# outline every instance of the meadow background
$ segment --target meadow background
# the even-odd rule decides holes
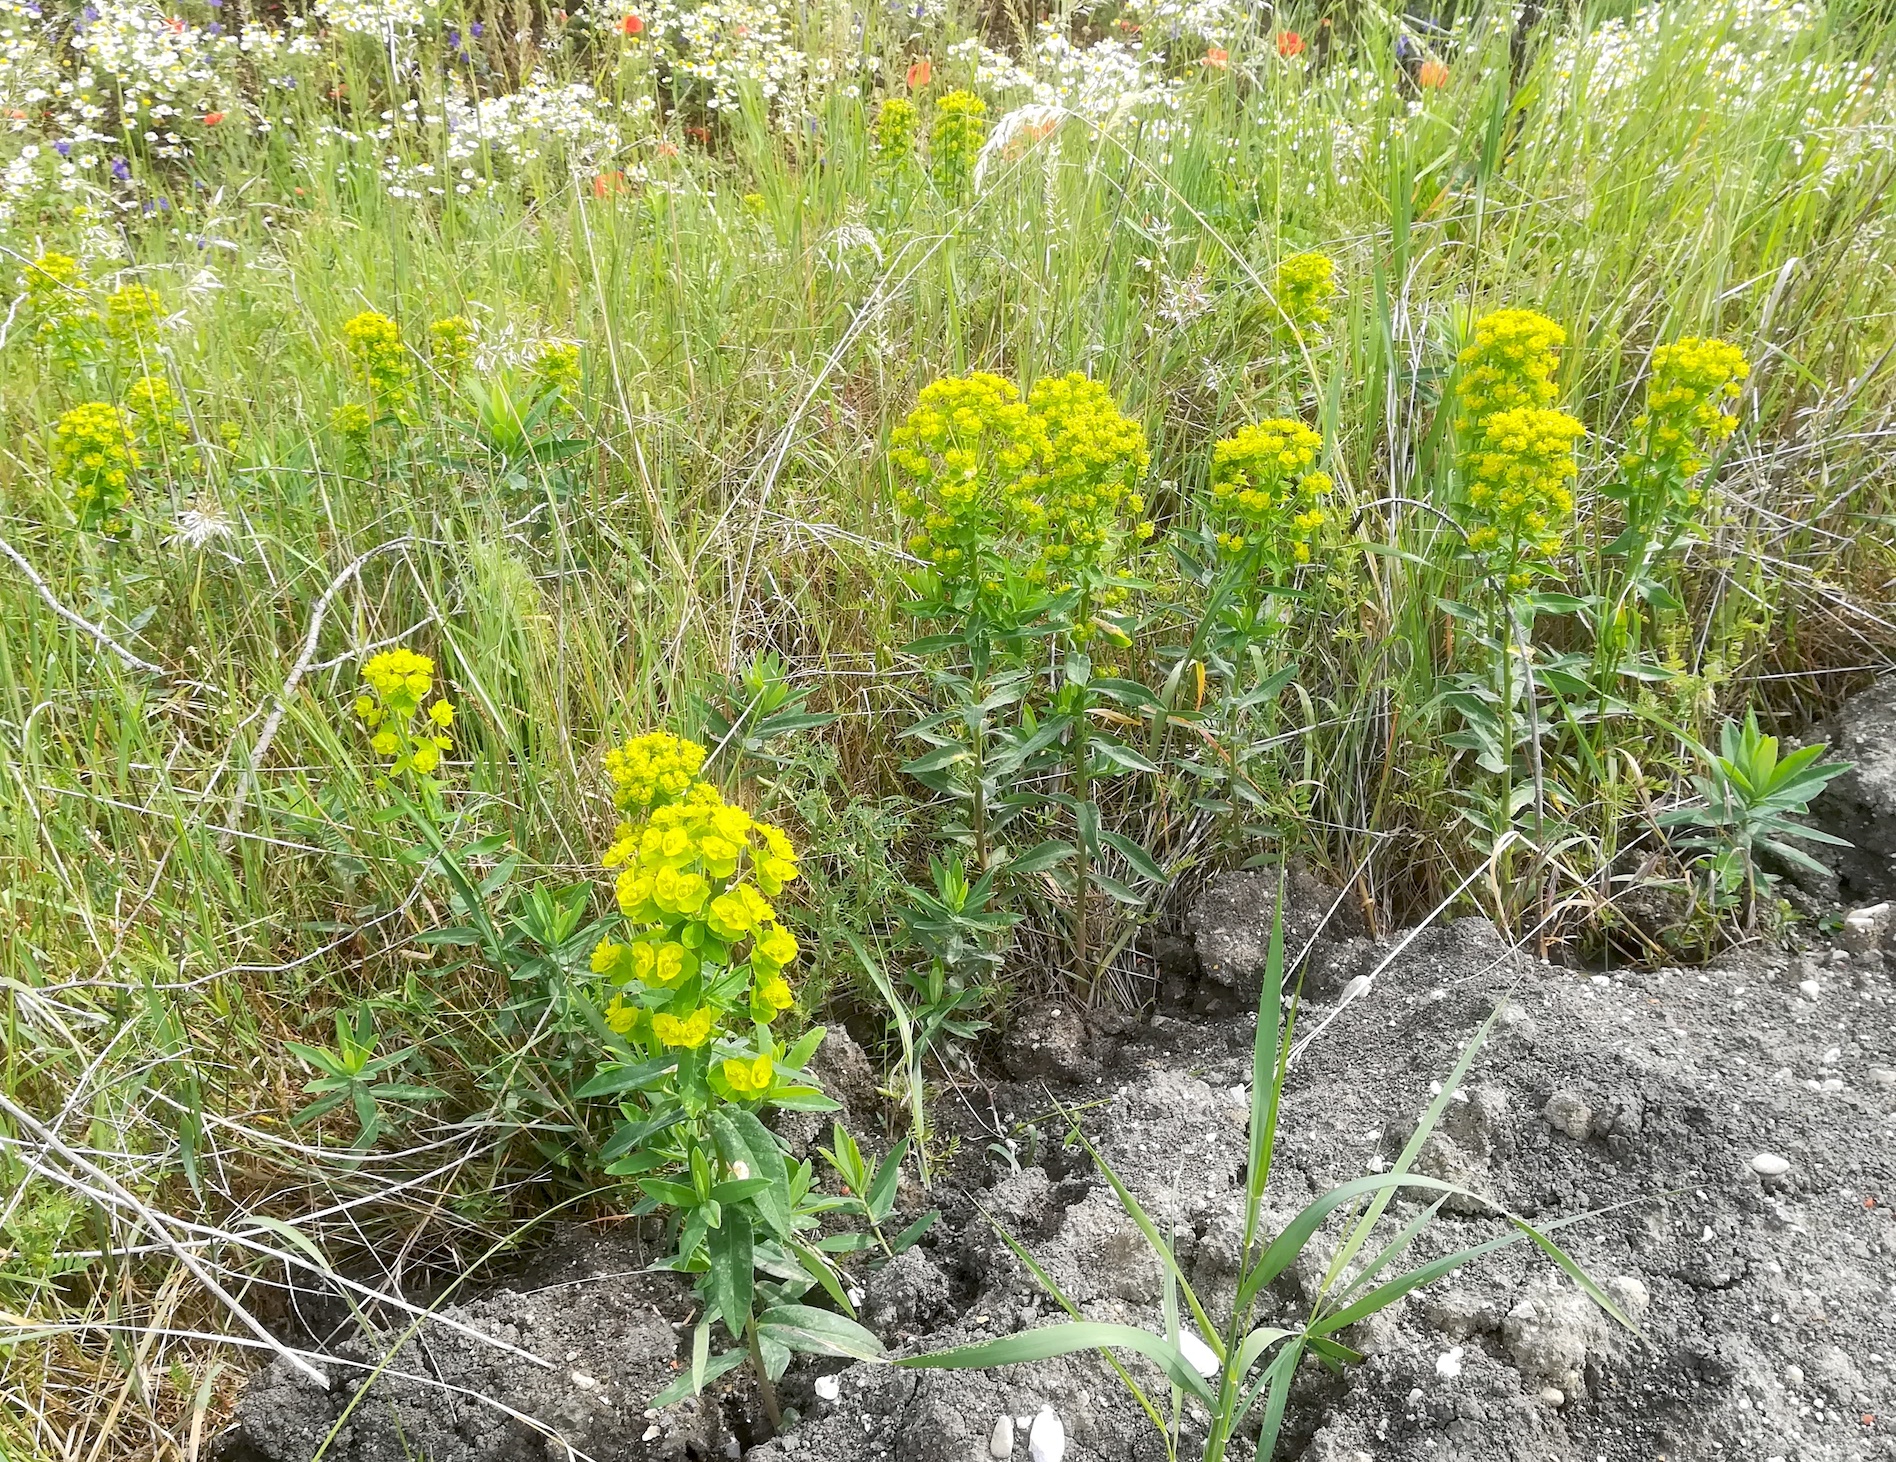
[[[395,645],[428,654],[459,709],[442,783],[446,835],[519,888],[584,884],[615,822],[601,752],[654,726],[703,735],[772,685],[830,721],[761,747],[741,769],[745,800],[794,831],[806,877],[784,909],[807,953],[799,1008],[883,1037],[889,1013],[843,933],[905,958],[890,912],[931,853],[939,809],[899,767],[921,748],[893,734],[932,704],[902,577],[916,568],[893,496],[887,440],[934,378],[986,368],[1022,383],[1077,369],[1102,380],[1150,439],[1151,580],[1168,584],[1166,539],[1192,526],[1212,443],[1260,417],[1298,416],[1323,433],[1345,533],[1298,637],[1296,683],[1273,708],[1260,805],[1232,820],[1153,793],[1137,810],[1174,876],[1288,851],[1398,922],[1462,898],[1565,957],[1677,955],[1614,924],[1611,906],[1644,880],[1690,881],[1653,819],[1692,794],[1690,746],[1748,707],[1792,733],[1861,684],[1896,649],[1891,23],[1877,6],[1716,0],[1409,16],[1368,4],[1269,13],[1210,0],[975,12],[952,3],[441,7],[418,0],[38,6],[0,8],[0,242],[10,306],[0,327],[0,625],[0,1452],[12,1458],[198,1457],[266,1343],[236,1313],[284,1319],[286,1262],[345,1267],[391,1293],[469,1267],[538,1213],[612,1210],[559,1014],[493,962],[416,937],[455,919],[443,880],[396,817],[352,708],[364,658]],[[1563,579],[1584,583],[1613,533],[1591,490],[1612,475],[1655,345],[1722,335],[1750,359],[1737,432],[1707,478],[1702,530],[1685,543],[1644,709],[1606,737],[1525,902],[1482,882],[1481,780],[1440,692],[1459,655],[1442,501],[1454,470],[1442,397],[1476,315],[1512,305],[1562,323],[1561,403],[1589,425]],[[141,466],[122,542],[79,525],[55,466],[61,414],[164,378],[182,424]],[[293,1124],[337,1012],[366,1010],[403,1080],[423,1088],[366,1147],[349,1118]],[[988,145],[965,183],[878,154],[874,128],[886,97],[912,97],[923,136],[951,88],[985,99]],[[49,252],[78,261],[86,309],[136,283],[156,292],[154,317],[65,362],[28,277]],[[402,418],[366,428],[343,408],[375,406],[343,326],[366,310],[397,322],[414,388]],[[1323,331],[1287,338],[1271,300],[1279,263],[1311,250],[1333,258],[1338,291]],[[1056,942],[1028,921],[983,1010],[1062,979]],[[492,392],[524,390],[551,358],[578,366],[531,443]],[[1097,999],[1138,1000],[1151,969],[1129,937]],[[429,327],[468,320],[471,360],[454,370]]]

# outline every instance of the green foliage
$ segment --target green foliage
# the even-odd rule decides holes
[[[1808,813],[1809,804],[1830,781],[1852,769],[1852,763],[1824,761],[1825,743],[1810,744],[1780,758],[1777,738],[1761,733],[1754,710],[1742,722],[1728,721],[1721,729],[1719,754],[1708,757],[1708,773],[1693,775],[1692,784],[1706,805],[1678,808],[1659,814],[1660,827],[1696,830],[1677,845],[1701,854],[1716,895],[1742,891],[1747,928],[1756,926],[1760,888],[1770,890],[1777,876],[1759,865],[1759,854],[1767,854],[1785,864],[1824,874],[1824,867],[1794,843],[1801,840],[1848,847],[1843,839],[1792,820]]]
[[[292,1120],[303,1125],[345,1106],[356,1116],[357,1128],[356,1147],[370,1148],[389,1123],[382,1106],[432,1102],[444,1098],[444,1092],[430,1085],[386,1079],[400,1074],[421,1058],[419,1050],[412,1045],[380,1056],[374,1054],[380,1038],[369,1002],[358,1003],[352,1018],[339,1010],[335,1017],[336,1045],[331,1050],[289,1040],[285,1047],[319,1074],[304,1087],[315,1099],[299,1110]]]
[[[932,890],[910,886],[907,905],[899,911],[903,932],[924,957],[923,965],[905,970],[903,980],[913,998],[914,1041],[930,1049],[944,1036],[967,1042],[989,1026],[986,1016],[994,1004],[993,978],[1003,964],[1005,940],[1019,915],[994,907],[995,870],[990,869],[971,881],[959,854],[929,859]]]

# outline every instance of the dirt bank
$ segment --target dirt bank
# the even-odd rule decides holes
[[[1547,1261],[1520,1247],[1416,1296],[1351,1338],[1369,1361],[1339,1378],[1311,1365],[1301,1378],[1281,1455],[1317,1462],[1579,1462],[1719,1458],[1821,1462],[1896,1457],[1896,1220],[1896,1043],[1884,924],[1800,956],[1744,952],[1706,970],[1593,975],[1519,960],[1479,919],[1421,932],[1402,951],[1338,927],[1315,948],[1301,1032],[1318,1033],[1293,1068],[1269,1203],[1279,1222],[1321,1190],[1391,1159],[1470,1032],[1502,1001],[1498,1027],[1422,1164],[1534,1219],[1642,1199],[1567,1232],[1568,1247],[1642,1322],[1639,1338],[1616,1332]],[[865,1284],[864,1317],[900,1350],[932,1348],[1045,1322],[1053,1310],[981,1215],[1008,1226],[1091,1316],[1158,1327],[1158,1268],[1102,1183],[1049,1115],[1053,1096],[1078,1109],[1103,1154],[1162,1222],[1175,1226],[1184,1266],[1215,1311],[1233,1282],[1251,1024],[1241,1011],[1260,944],[1257,887],[1216,887],[1193,924],[1196,949],[1174,950],[1166,1003],[1147,1023],[1101,1030],[1056,1003],[1025,1014],[1003,1051],[1014,1074],[966,1083],[937,1104],[962,1135],[951,1171],[931,1196],[949,1215],[923,1246]],[[643,1401],[671,1373],[688,1333],[680,1295],[615,1259],[611,1240],[594,1238],[558,1287],[496,1293],[451,1313],[553,1362],[547,1370],[431,1328],[374,1387],[326,1455],[337,1462],[579,1455],[607,1459],[746,1455],[760,1462],[968,1462],[989,1456],[999,1417],[1012,1417],[1016,1459],[1042,1407],[1060,1415],[1072,1462],[1162,1458],[1163,1449],[1097,1356],[982,1374],[800,1364],[784,1386],[801,1419],[784,1437],[758,1445],[741,1391],[648,1418]],[[304,1462],[350,1397],[319,1393],[278,1364],[254,1382],[225,1456]],[[1497,1231],[1481,1214],[1447,1212],[1425,1240],[1427,1253],[1456,1249]],[[1286,1275],[1267,1305],[1290,1315],[1321,1277],[1309,1264]],[[478,1390],[540,1426],[474,1402]]]

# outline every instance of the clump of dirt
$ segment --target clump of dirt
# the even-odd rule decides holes
[[[689,1290],[678,1277],[629,1264],[628,1248],[570,1228],[518,1288],[503,1288],[468,1304],[445,1306],[411,1335],[365,1330],[335,1347],[321,1363],[332,1381],[326,1392],[280,1359],[253,1379],[241,1404],[237,1428],[220,1449],[225,1462],[305,1462],[319,1452],[340,1462],[507,1462],[520,1458],[675,1459],[718,1456],[727,1437],[720,1407],[700,1397],[651,1413],[648,1400],[673,1379],[680,1342],[673,1321],[688,1311]]]
[[[1896,1054],[1887,919],[1843,946],[1800,955],[1742,952],[1709,969],[1592,974],[1522,960],[1480,919],[1380,941],[1332,926],[1313,948],[1300,1033],[1315,1035],[1292,1069],[1267,1203],[1275,1225],[1323,1190],[1392,1160],[1471,1032],[1500,1004],[1494,1033],[1420,1163],[1531,1220],[1598,1210],[1561,1239],[1641,1328],[1626,1334],[1527,1244],[1466,1269],[1344,1337],[1369,1359],[1339,1376],[1310,1364],[1300,1376],[1280,1455],[1310,1462],[1618,1462],[1656,1458],[1859,1462],[1896,1456],[1896,1220]],[[866,1281],[861,1313],[899,1354],[938,1349],[1063,1318],[988,1222],[1013,1234],[1089,1317],[1160,1328],[1160,1269],[1053,1107],[1075,1111],[1102,1154],[1176,1242],[1182,1266],[1215,1314],[1229,1306],[1237,1268],[1253,1022],[1230,1003],[1254,982],[1270,905],[1230,878],[1214,884],[1166,970],[1171,1004],[1135,1028],[1097,1029],[1071,1001],[1032,1012],[1010,1065],[1031,1077],[971,1082],[937,1107],[962,1119],[958,1167],[928,1196],[948,1214],[918,1249]],[[641,1408],[679,1361],[682,1311],[623,1276],[546,1293],[499,1293],[453,1313],[503,1327],[557,1366],[550,1379],[519,1361],[478,1355],[433,1331],[398,1362],[531,1415],[586,1456],[604,1459],[740,1455],[766,1462],[962,1462],[1029,1455],[1029,1435],[1043,1410],[1058,1416],[1069,1462],[1149,1462],[1166,1450],[1101,1358],[1091,1354],[981,1374],[800,1361],[784,1384],[798,1420],[778,1439],[752,1446],[741,1390],[647,1419]],[[529,1429],[510,1432],[511,1453],[487,1441],[510,1425],[458,1394],[383,1378],[328,1455],[336,1460],[569,1455]],[[308,1440],[342,1405],[273,1367],[244,1402],[243,1431],[268,1462],[308,1462]],[[1468,1246],[1500,1231],[1477,1204],[1446,1208],[1415,1253],[1417,1260]],[[1324,1281],[1319,1247],[1267,1294],[1261,1322],[1295,1317]],[[1194,978],[1198,950],[1217,961]]]

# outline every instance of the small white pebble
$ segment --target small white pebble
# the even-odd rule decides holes
[[[1029,1446],[1030,1462],[1063,1462],[1066,1451],[1066,1434],[1060,1418],[1051,1407],[1044,1406],[1034,1418],[1029,1434]]]
[[[655,1424],[648,1427],[642,1435],[642,1440],[649,1442],[657,1439],[661,1432],[661,1428]]]
[[[571,1378],[573,1384],[583,1390],[590,1390],[597,1386],[597,1380],[589,1375],[578,1371],[572,1371]]]
[[[1784,1378],[1787,1384],[1794,1386],[1801,1386],[1804,1382],[1805,1377],[1801,1367],[1795,1364],[1788,1364],[1784,1370]]]
[[[1806,980],[1799,983],[1799,991],[1808,1000],[1815,1001],[1820,998],[1822,991],[1818,982],[1814,980]]]
[[[813,1389],[818,1398],[830,1402],[836,1401],[840,1393],[840,1379],[836,1374],[819,1376],[814,1382]]]
[[[1561,1389],[1550,1386],[1542,1389],[1539,1393],[1539,1399],[1549,1407],[1558,1408],[1564,1405],[1566,1398],[1565,1394]]]
[[[1789,1160],[1779,1155],[1768,1152],[1761,1152],[1751,1159],[1749,1165],[1755,1173],[1768,1177],[1781,1176],[1788,1172],[1791,1165]]]
[[[1210,1378],[1217,1375],[1221,1368],[1218,1358],[1212,1350],[1197,1334],[1182,1330],[1179,1337],[1179,1349],[1184,1359],[1201,1377]]]
[[[997,1460],[1011,1458],[1015,1443],[1015,1422],[1011,1416],[1004,1414],[997,1417],[991,1431],[988,1450],[990,1457]]]
[[[1437,1358],[1435,1368],[1438,1378],[1445,1381],[1453,1380],[1461,1375],[1463,1348],[1458,1346]]]

